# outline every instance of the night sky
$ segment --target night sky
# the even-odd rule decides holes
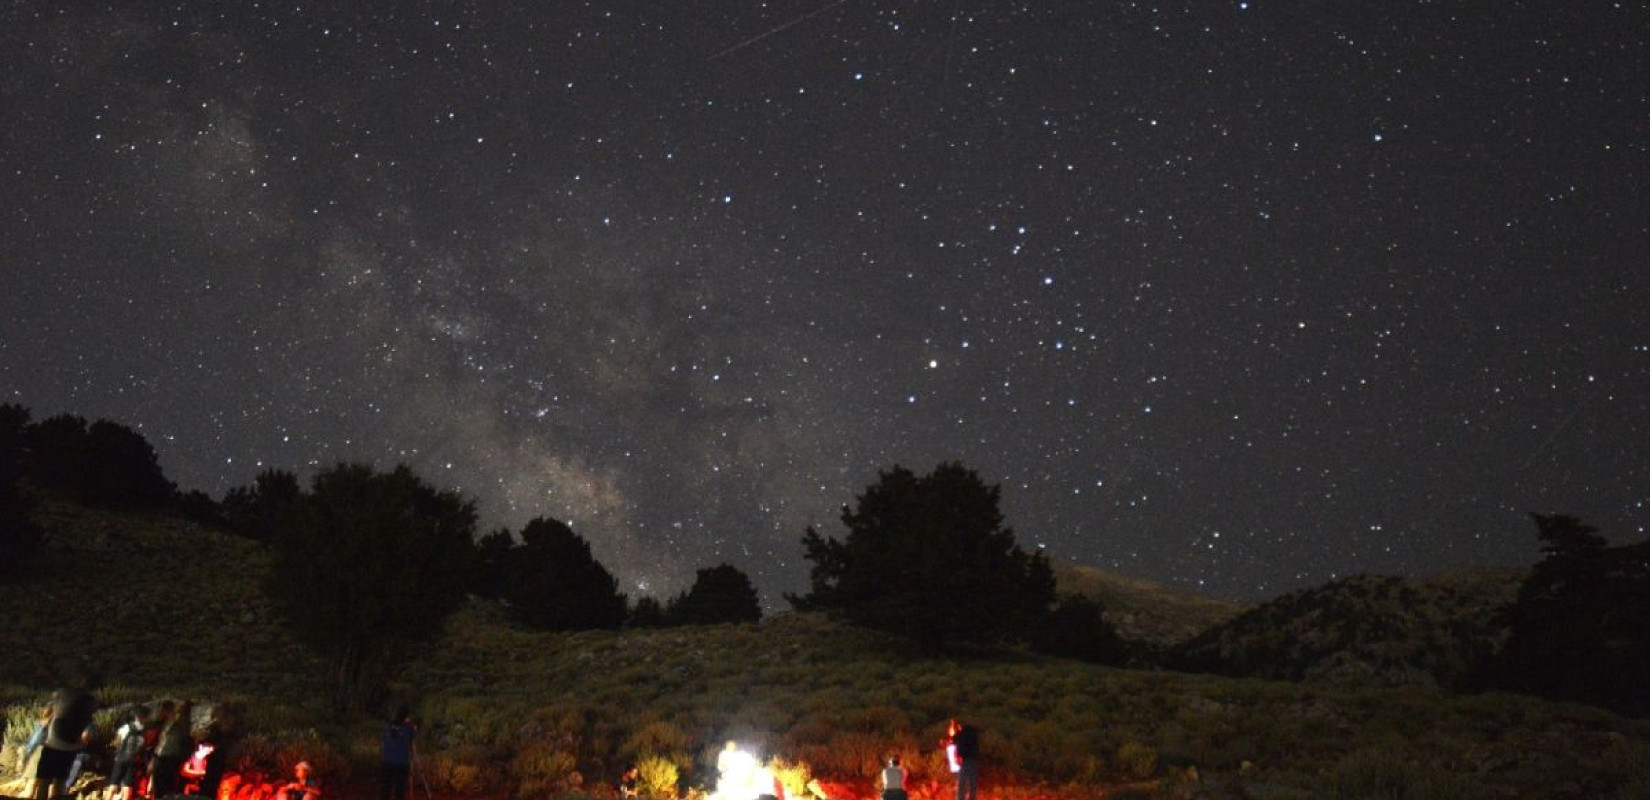
[[[269,466],[309,473],[340,460],[403,463],[478,500],[486,529],[547,515],[572,522],[631,593],[669,593],[720,560],[745,569],[769,600],[806,585],[803,526],[840,534],[837,512],[882,469],[959,460],[1002,488],[1004,510],[1021,541],[1053,556],[1253,601],[1356,572],[1422,574],[1456,566],[1530,563],[1538,556],[1528,510],[1577,514],[1617,542],[1644,538],[1650,518],[1650,7],[1638,2],[1032,2],[844,0],[753,2],[13,2],[0,15],[0,401],[129,423],[152,441],[170,478],[218,496]]]

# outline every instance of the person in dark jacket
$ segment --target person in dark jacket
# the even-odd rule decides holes
[[[192,724],[193,708],[191,703],[186,700],[176,705],[164,726],[160,730],[151,772],[150,797],[161,798],[177,794],[180,787],[181,768],[193,750]],[[170,705],[169,701],[162,706]]]
[[[379,800],[407,800],[414,743],[417,731],[407,708],[403,706],[397,710],[396,715],[386,723],[381,742],[381,759]]]
[[[962,723],[954,737],[955,752],[960,765],[957,774],[957,785],[956,800],[978,800],[979,766],[979,754],[980,746],[978,730],[970,724]]]
[[[97,703],[90,693],[83,690],[60,690],[54,698],[52,719],[46,728],[46,734],[41,746],[33,793],[34,800],[49,800],[62,793],[76,757],[85,749]]]

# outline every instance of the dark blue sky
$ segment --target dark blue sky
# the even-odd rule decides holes
[[[179,484],[217,494],[270,466],[307,471],[342,459],[403,463],[477,498],[489,525],[518,526],[539,513],[571,521],[631,591],[673,591],[697,568],[729,560],[770,596],[803,586],[802,526],[837,532],[836,511],[884,467],[960,460],[1003,488],[1004,510],[1021,538],[1058,556],[1237,598],[1261,598],[1354,572],[1412,573],[1534,560],[1532,510],[1577,514],[1617,541],[1642,538],[1650,521],[1650,370],[1649,11],[1638,3],[1045,3],[785,1],[762,3],[26,3],[0,10],[0,258],[0,392],[43,416],[68,411],[138,426]]]

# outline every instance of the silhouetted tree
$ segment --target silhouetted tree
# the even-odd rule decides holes
[[[493,600],[501,600],[506,577],[506,569],[511,550],[518,546],[507,528],[499,528],[481,537],[476,543],[477,562],[475,577],[470,590],[478,596]]]
[[[1650,682],[1645,679],[1650,657],[1650,541],[1612,548],[1591,528],[1573,517],[1533,515],[1547,556],[1533,568],[1506,616],[1511,633],[1492,670],[1491,686],[1553,698],[1591,703],[1636,716],[1650,716]]]
[[[1039,651],[1052,655],[1100,664],[1119,666],[1127,662],[1130,654],[1128,646],[1118,634],[1114,625],[1105,618],[1103,604],[1084,595],[1073,594],[1063,597],[1055,607],[1039,632],[1036,642]]]
[[[30,425],[26,430],[24,447],[25,457],[23,467],[29,478],[42,488],[65,492],[77,498],[81,496],[82,487],[91,479],[84,471],[91,458],[86,419],[64,413]]]
[[[379,474],[371,466],[341,464],[316,474],[310,492],[301,494],[288,513],[280,515],[272,545],[276,561],[267,581],[268,593],[297,638],[331,663],[331,698],[336,710],[364,709],[376,701],[390,675],[411,650],[437,636],[444,618],[461,603],[470,571],[476,515],[474,504],[456,493],[433,489],[404,466]]]
[[[165,477],[159,465],[157,454],[144,437],[126,426],[105,420],[98,420],[89,426],[87,438],[91,461],[83,472],[91,476],[91,483],[84,487],[82,497],[95,504],[113,506],[137,506],[158,508],[171,504],[176,493],[176,486]]]
[[[663,627],[669,624],[664,607],[655,597],[643,596],[637,600],[630,610],[626,625],[632,628],[652,628]]]
[[[0,404],[0,470],[9,470],[14,474],[20,474],[24,467],[24,449],[30,426],[32,414],[26,407],[14,404]]]
[[[65,492],[72,498],[91,505],[112,506],[163,507],[172,504],[176,487],[162,474],[156,453],[144,437],[126,426],[100,419],[88,427],[84,418],[71,415],[59,415],[30,426],[25,434],[25,474],[43,488]]]
[[[205,492],[198,490],[177,493],[171,504],[178,515],[195,522],[221,528],[227,526],[222,507]]]
[[[1546,515],[1530,513],[1538,528],[1537,537],[1543,543],[1542,552],[1549,556],[1587,555],[1606,548],[1607,541],[1597,534],[1598,528],[1583,523],[1576,517],[1565,515]]]
[[[27,409],[16,405],[0,405],[0,577],[13,577],[22,572],[37,553],[44,538],[43,530],[31,519],[35,504],[20,484],[22,474],[23,442],[30,416]]]
[[[293,473],[271,468],[258,473],[251,485],[231,488],[226,494],[222,504],[223,514],[231,530],[252,539],[266,541],[273,537],[281,514],[292,507],[302,493],[297,478]]]
[[[671,603],[665,617],[674,625],[698,625],[760,621],[762,615],[758,595],[748,576],[733,566],[724,563],[716,567],[698,570],[695,581],[688,591],[676,597]]]
[[[608,570],[595,559],[587,542],[564,523],[542,517],[530,520],[521,532],[522,544],[507,552],[503,595],[514,617],[529,626],[554,630],[617,629],[625,620],[627,608],[625,596],[618,591],[617,581]]]
[[[829,539],[809,527],[802,541],[811,564],[811,591],[805,596],[786,595],[798,610],[826,610],[851,622],[900,634],[931,647],[945,643],[984,644],[1023,640],[1041,627],[1054,600],[1054,578],[1046,558],[1021,550],[999,511],[999,488],[985,485],[978,475],[956,463],[945,463],[921,478],[900,466],[884,473],[858,497],[856,508],[844,507],[841,518],[848,532],[844,540]]]

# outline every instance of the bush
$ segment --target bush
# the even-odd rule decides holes
[[[653,755],[647,755],[637,759],[636,764],[639,774],[638,790],[643,797],[652,798],[675,798],[677,794],[680,772],[678,765],[672,759]]]
[[[547,744],[534,742],[519,747],[511,762],[510,773],[517,783],[516,796],[524,800],[536,800],[578,788],[582,783],[582,777],[577,771],[577,760],[574,755],[558,750]]]
[[[1116,754],[1118,769],[1127,776],[1138,779],[1149,778],[1157,772],[1159,757],[1155,749],[1135,741],[1128,741],[1119,747]]]
[[[1467,777],[1430,770],[1420,764],[1413,754],[1389,749],[1363,749],[1344,757],[1330,772],[1325,789],[1337,800],[1477,800],[1484,796],[1478,784]]]
[[[426,755],[420,762],[423,772],[421,778],[429,782],[429,790],[438,795],[455,796],[473,796],[493,793],[497,787],[497,771],[490,762],[486,748],[470,745]]]

